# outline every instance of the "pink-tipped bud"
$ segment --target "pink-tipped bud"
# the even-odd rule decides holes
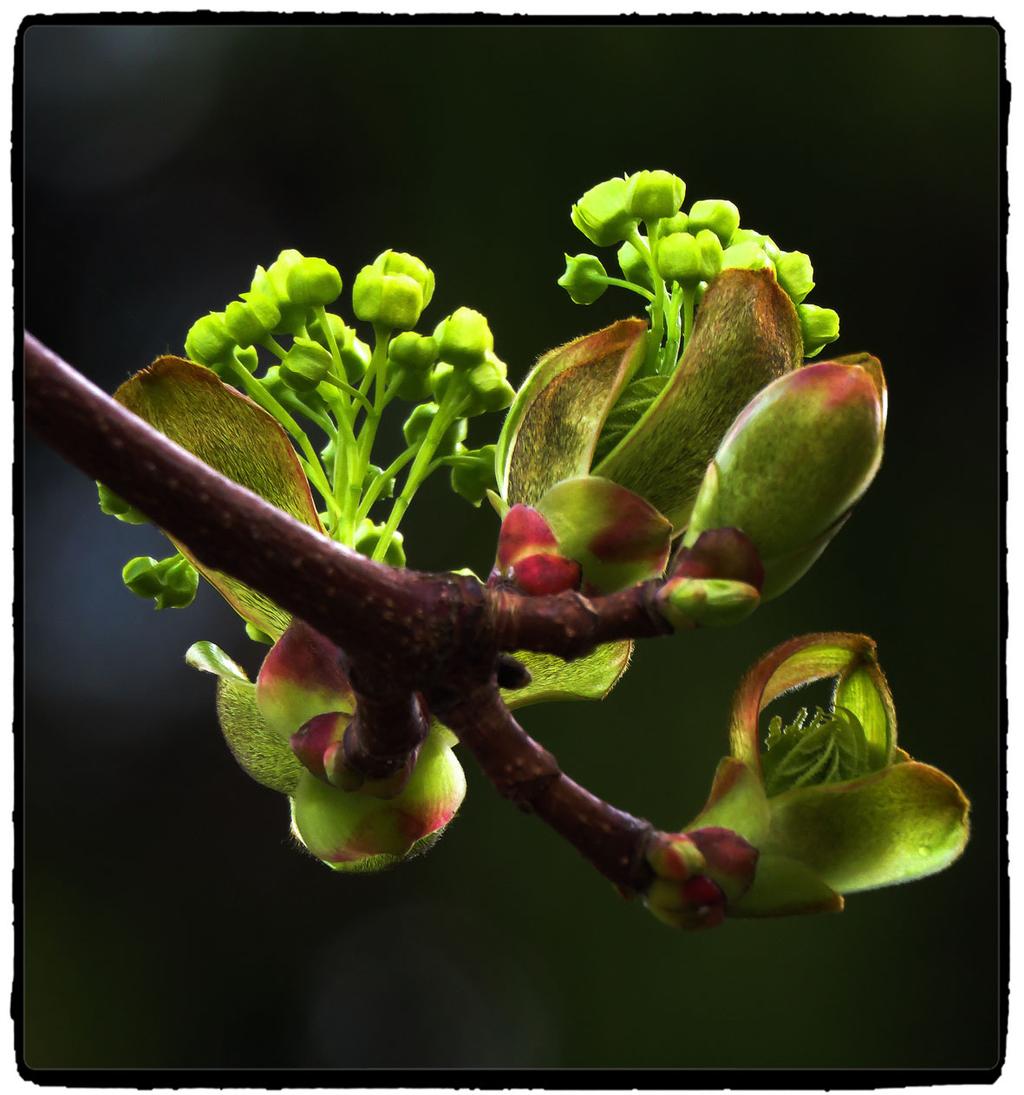
[[[730,902],[738,900],[753,884],[759,853],[754,847],[732,830],[719,827],[707,827],[686,833],[658,834],[651,841],[646,858],[656,876],[644,896],[645,904],[656,917],[669,925],[686,929],[704,928],[718,925],[726,918]]]
[[[290,739],[292,749],[305,768],[313,775],[326,782],[334,782],[329,780],[325,764],[325,758],[329,750],[333,754],[335,747],[341,743],[346,729],[351,718],[350,714],[334,712],[318,715],[306,722]]]
[[[513,585],[522,592],[532,595],[555,594],[580,587],[581,569],[579,564],[561,555],[558,550],[558,542],[549,524],[537,510],[523,504],[517,504],[510,509],[503,520],[499,534],[496,562],[490,578],[492,584],[501,581]]]

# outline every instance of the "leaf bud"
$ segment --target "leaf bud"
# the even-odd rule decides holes
[[[620,246],[617,256],[618,263],[624,276],[627,280],[652,292],[654,287],[648,263],[645,257],[638,252],[631,242],[627,241]]]
[[[727,432],[705,474],[683,543],[690,548],[705,529],[738,528],[752,541],[765,568],[764,599],[776,596],[798,579],[816,559],[871,482],[881,461],[886,407],[884,378],[878,360],[864,354],[856,358],[806,365],[771,382],[748,403]]]
[[[349,792],[337,789],[305,772],[300,779],[292,799],[293,831],[313,855],[338,871],[362,871],[383,869],[427,848],[441,834],[462,803],[466,787],[464,774],[451,749],[432,734],[423,744],[408,782],[396,797],[385,799],[358,790]]]
[[[814,287],[813,268],[809,258],[804,252],[781,252],[776,262],[776,274],[778,282],[783,289],[797,305],[801,304]]]
[[[224,323],[233,340],[242,348],[247,348],[264,339],[276,328],[280,321],[280,311],[272,299],[262,294],[250,292],[243,294],[243,299],[231,302],[226,308],[224,314]]]
[[[729,246],[733,235],[739,226],[740,216],[738,209],[731,201],[720,199],[706,199],[695,202],[688,213],[688,232],[695,233],[702,229],[709,229],[717,235],[724,248]]]
[[[760,594],[757,588],[744,582],[727,579],[679,577],[670,579],[658,592],[657,599],[659,610],[677,632],[708,626],[731,626],[749,616],[757,607],[760,601]]]
[[[638,218],[629,212],[626,207],[627,180],[623,178],[612,178],[596,185],[587,191],[572,208],[571,219],[574,225],[597,246],[610,246],[625,240],[636,226]]]
[[[194,323],[187,334],[185,342],[185,353],[187,358],[199,364],[210,367],[224,362],[235,346],[235,342],[225,323],[224,313],[210,313]]]
[[[582,305],[592,304],[604,294],[608,288],[606,271],[600,260],[595,256],[583,253],[574,256],[565,255],[566,270],[558,280],[557,284],[566,290],[574,303]]]
[[[327,305],[337,299],[342,290],[342,280],[338,269],[322,258],[311,257],[305,258],[289,266],[285,279],[287,299],[295,304],[310,307]]]
[[[367,557],[371,557],[376,549],[384,529],[384,524],[376,524],[365,517],[356,531],[353,546],[355,550]],[[403,535],[397,531],[392,533],[390,541],[383,560],[387,564],[396,567],[404,567],[406,559],[403,543]]]
[[[138,596],[153,599],[157,609],[188,607],[194,600],[198,586],[198,573],[191,563],[179,554],[158,561],[152,557],[136,557],[127,562],[122,571],[122,579],[126,587]]]
[[[374,268],[385,275],[404,275],[412,278],[421,288],[424,309],[428,306],[433,296],[435,285],[435,275],[421,259],[407,253],[388,250],[381,253],[373,263]]]
[[[356,276],[352,292],[354,314],[361,320],[385,328],[403,330],[412,329],[418,321],[424,306],[422,288],[418,282],[406,274],[383,274],[373,266],[367,265]]]
[[[670,217],[679,211],[685,195],[685,183],[678,176],[663,170],[644,171],[633,174],[628,180],[625,199],[625,206],[630,215],[649,222],[655,219]]]
[[[296,337],[291,347],[279,367],[279,375],[285,384],[297,392],[304,393],[313,391],[327,376],[332,364],[331,354],[318,342],[311,339]]]
[[[523,504],[517,504],[510,509],[503,520],[499,534],[496,559],[489,581],[490,586],[502,582],[509,583],[528,595],[555,594],[579,587],[582,575],[580,564],[560,554],[557,540],[549,524],[537,510]]]
[[[101,511],[105,514],[112,516],[125,523],[136,525],[148,523],[148,519],[138,510],[112,491],[102,483],[97,482],[98,500]]]
[[[470,368],[484,361],[488,353],[493,351],[494,341],[486,317],[476,310],[466,307],[460,307],[445,320],[438,341],[440,359],[458,368]]]
[[[814,357],[826,345],[836,340],[839,336],[839,317],[837,312],[832,309],[819,307],[812,304],[801,303],[797,307],[804,347],[804,357]]]

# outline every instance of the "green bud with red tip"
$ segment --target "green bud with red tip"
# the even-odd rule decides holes
[[[754,544],[765,568],[764,600],[779,595],[810,567],[872,480],[881,461],[886,411],[885,381],[879,362],[868,354],[804,367],[774,381],[752,399],[728,431],[708,469],[693,509],[684,544],[691,547],[704,530],[729,527],[741,529]]]
[[[758,850],[741,836],[731,830],[718,826],[710,826],[681,833],[657,833],[650,843],[645,857],[655,876],[644,895],[644,903],[656,917],[671,926],[690,930],[718,926],[725,919],[731,904],[741,899],[754,881],[759,855]]]
[[[465,775],[450,748],[435,734],[431,734],[421,748],[413,770],[401,793],[387,799],[358,790],[344,791],[332,786],[308,772],[301,777],[292,797],[293,832],[312,854],[339,872],[375,870],[390,866],[428,847],[455,815],[465,795]]]

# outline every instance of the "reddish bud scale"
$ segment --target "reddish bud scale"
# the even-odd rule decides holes
[[[578,563],[555,554],[537,554],[521,559],[512,569],[509,576],[517,587],[523,592],[530,595],[551,595],[578,588],[581,580],[581,568]]]
[[[680,549],[676,557],[671,574],[671,578],[715,578],[741,581],[753,586],[760,591],[764,580],[764,569],[755,545],[741,530],[733,528],[721,528],[704,531],[698,538],[692,547]]]
[[[327,781],[325,765],[328,750],[333,751],[341,741],[351,716],[341,713],[328,713],[316,716],[303,725],[290,739],[291,746],[297,757],[310,773],[322,780]]]

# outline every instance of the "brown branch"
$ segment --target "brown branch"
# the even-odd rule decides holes
[[[590,794],[561,773],[553,757],[529,738],[504,707],[493,679],[500,651],[522,649],[550,652],[571,660],[608,641],[666,634],[671,630],[653,605],[657,581],[604,597],[532,597],[484,588],[474,578],[400,570],[378,564],[326,538],[205,465],[101,392],[32,336],[25,333],[26,418],[32,429],[71,463],[103,483],[180,541],[204,564],[247,583],[357,657],[354,672],[360,711],[345,757],[368,777],[393,773],[422,740],[423,720],[414,693],[421,692],[466,744],[502,794],[533,810],[626,892],[641,889],[648,879],[642,855],[651,827]]]
[[[643,856],[648,842],[657,832],[650,823],[610,806],[562,773],[554,756],[526,734],[502,701],[495,682],[488,681],[434,706],[442,720],[454,731],[501,794],[525,810],[534,813],[569,842],[606,877],[627,894],[642,892],[654,877]]]

